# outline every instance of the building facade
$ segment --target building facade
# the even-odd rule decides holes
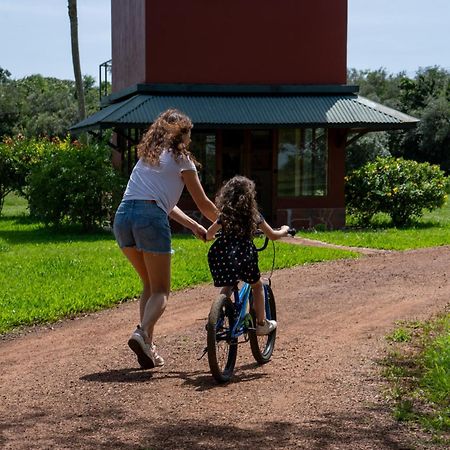
[[[418,120],[358,96],[358,87],[346,85],[347,57],[347,0],[283,0],[231,0],[224,2],[173,0],[112,0],[112,94],[103,100],[103,110],[73,127],[74,132],[113,128],[116,138],[115,162],[130,171],[135,161],[135,146],[143,132],[159,113],[170,107],[178,108],[190,116],[194,124],[191,149],[202,165],[200,176],[206,191],[212,199],[224,181],[236,174],[248,176],[256,182],[259,204],[266,219],[275,225],[287,223],[298,228],[309,228],[321,223],[328,228],[339,228],[345,224],[344,178],[345,174],[345,149],[349,142],[370,131],[403,129],[417,125]],[[180,207],[197,215],[190,196],[182,196]]]

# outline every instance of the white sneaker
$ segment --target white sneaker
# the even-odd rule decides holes
[[[149,344],[145,341],[148,338],[147,333],[138,326],[131,336],[128,341],[128,345],[131,349],[137,356],[138,362],[143,369],[151,369],[155,367],[160,367],[164,365],[164,359],[157,353],[155,344]]]
[[[264,325],[261,325],[257,324],[256,327],[256,335],[258,336],[262,336],[270,334],[273,331],[277,328],[277,323],[275,320],[271,320],[265,319],[265,321]]]
[[[150,347],[150,351],[153,357],[154,363],[155,363],[155,367],[160,367],[164,365],[165,363],[164,359],[157,353],[156,348],[156,346],[153,342]]]

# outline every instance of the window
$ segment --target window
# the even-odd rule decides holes
[[[327,195],[327,156],[328,158],[327,134],[325,129],[279,129],[278,156],[278,196],[285,197],[322,196]]]
[[[216,190],[216,182],[215,178],[216,170],[216,137],[214,132],[198,132],[193,130],[191,138],[192,142],[190,146],[190,149],[201,166],[199,170],[199,176],[206,194],[210,197],[214,197]]]

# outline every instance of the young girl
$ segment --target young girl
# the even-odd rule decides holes
[[[219,213],[219,218],[208,228],[206,236],[207,241],[213,239],[218,230],[222,227],[222,233],[213,244],[208,253],[208,261],[215,287],[222,287],[221,293],[231,295],[231,288],[240,280],[249,283],[252,287],[257,324],[256,323],[256,335],[266,335],[273,331],[277,325],[276,320],[267,320],[265,316],[263,289],[258,263],[258,255],[252,239],[254,232],[259,228],[270,240],[276,240],[287,235],[289,228],[286,224],[279,230],[274,230],[262,217],[257,208],[255,186],[254,182],[244,176],[235,176],[222,187],[217,196],[216,203]]]

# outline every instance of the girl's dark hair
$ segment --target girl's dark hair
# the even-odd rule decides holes
[[[231,233],[244,238],[251,238],[256,230],[261,217],[257,207],[255,185],[253,181],[243,176],[235,176],[224,184],[216,196],[216,205],[219,211],[219,215],[224,233]]]
[[[166,149],[172,152],[176,161],[184,157],[189,157],[198,167],[198,163],[190,152],[187,145],[183,142],[183,136],[187,134],[192,128],[192,123],[189,117],[176,109],[169,109],[159,115],[144,135],[137,147],[138,157],[153,166],[158,165],[160,156],[163,150]]]

